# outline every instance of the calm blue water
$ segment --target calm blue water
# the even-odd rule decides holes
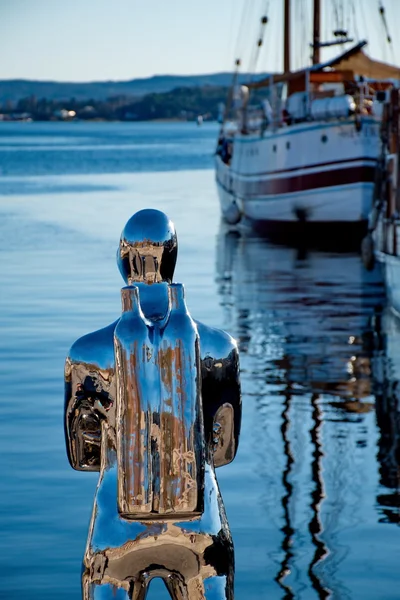
[[[221,227],[212,164],[217,126],[208,124],[200,128],[190,124],[2,124],[0,130],[0,365],[2,415],[0,437],[2,479],[0,557],[0,598],[34,600],[80,598],[80,568],[97,475],[74,472],[67,463],[63,435],[63,363],[69,347],[77,337],[111,322],[119,314],[121,281],[114,259],[120,231],[131,214],[144,207],[162,208],[175,221],[180,245],[176,280],[186,283],[189,308],[196,318],[228,330],[240,341],[243,396],[243,422],[240,448],[235,462],[217,472],[235,544],[236,562],[236,598],[243,600],[303,598],[390,599],[400,598],[399,553],[400,544],[399,443],[400,424],[398,395],[400,325],[386,310],[380,272],[365,273],[358,256],[298,252],[294,249],[273,246],[248,234],[235,235]],[[148,598],[167,598],[161,586],[154,582]]]
[[[202,127],[198,127],[194,124],[179,124],[165,123],[158,125],[143,123],[78,123],[25,123],[21,128],[21,123],[8,123],[0,127],[0,173],[8,176],[84,174],[187,170],[212,168],[212,154],[216,144],[217,128],[215,124],[206,124]]]

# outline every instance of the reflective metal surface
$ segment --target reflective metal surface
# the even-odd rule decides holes
[[[186,308],[183,285],[171,284],[177,255],[177,239],[173,225],[161,211],[145,210],[133,215],[123,230],[117,257],[119,268],[128,286],[122,289],[122,317],[105,328],[80,338],[71,348],[65,367],[65,423],[68,457],[74,469],[100,471],[100,475],[85,554],[82,581],[84,598],[146,598],[149,581],[155,577],[161,577],[173,599],[233,599],[233,544],[213,468],[231,462],[236,454],[240,429],[241,407],[237,345],[228,334],[193,321]]]
[[[122,276],[127,283],[140,282],[151,283],[163,281],[172,281],[178,250],[177,238],[174,225],[165,214],[153,209],[146,209],[135,213],[129,220],[122,231],[117,257],[117,263]]]
[[[136,515],[156,516],[160,514],[179,513],[190,515],[194,513],[201,514],[203,502],[202,493],[204,485],[204,437],[201,407],[199,337],[195,325],[187,311],[184,299],[183,285],[173,283],[168,289],[170,300],[170,310],[163,321],[147,322],[140,308],[137,287],[123,288],[122,295],[124,312],[115,330],[115,347],[117,391],[117,424],[116,429],[118,464],[118,496],[120,513],[130,518]]]

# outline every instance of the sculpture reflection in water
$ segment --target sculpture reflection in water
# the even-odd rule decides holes
[[[255,442],[252,450],[260,458],[255,462],[259,479],[262,510],[266,515],[266,528],[270,532],[272,522],[280,533],[280,548],[266,541],[264,546],[269,549],[266,565],[277,562],[275,567],[276,597],[352,598],[346,579],[340,577],[340,567],[351,551],[340,537],[340,531],[355,527],[361,506],[359,489],[363,490],[362,473],[370,468],[358,455],[367,443],[374,426],[373,367],[374,360],[373,335],[373,319],[385,300],[380,269],[369,273],[364,270],[359,256],[314,252],[306,254],[295,249],[271,245],[251,234],[246,235],[222,230],[218,238],[217,255],[218,286],[225,312],[225,323],[234,328],[239,342],[244,386],[248,395],[248,416],[254,406],[252,433]]]
[[[100,472],[84,560],[82,582],[84,599],[128,597],[137,600],[146,598],[149,582],[160,576],[173,599],[232,599],[234,570],[232,540],[213,468],[232,462],[237,450],[241,416],[241,405],[237,345],[230,335],[192,320],[186,306],[183,285],[172,283],[177,253],[177,239],[173,223],[161,211],[143,210],[133,215],[123,230],[117,255],[118,266],[127,286],[122,289],[122,317],[109,326],[80,338],[71,348],[65,368],[66,394],[65,421],[68,454],[71,465],[78,470]]]

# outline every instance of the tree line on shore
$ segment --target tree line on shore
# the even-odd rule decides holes
[[[22,98],[16,102],[7,101],[0,106],[0,113],[3,120],[23,118],[31,119],[35,121],[66,120],[76,119],[85,120],[140,121],[161,119],[168,120],[193,120],[199,115],[208,120],[214,120],[218,118],[221,104],[226,103],[229,88],[221,86],[204,86],[202,87],[180,87],[168,92],[160,93],[150,93],[140,97],[125,96],[121,95],[102,100],[91,99],[79,100],[72,98],[68,100],[59,100],[44,98],[39,99],[34,96]]]

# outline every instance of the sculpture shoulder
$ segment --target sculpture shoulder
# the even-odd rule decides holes
[[[85,363],[92,364],[102,369],[107,369],[113,366],[114,362],[114,331],[118,321],[117,319],[115,322],[103,328],[83,336],[74,342],[70,349],[68,357],[71,363]]]
[[[223,359],[228,358],[232,353],[236,356],[238,352],[237,343],[235,339],[225,331],[208,326],[200,322],[196,321],[195,322],[197,326],[200,339],[201,359],[203,360],[209,357],[217,359]]]

